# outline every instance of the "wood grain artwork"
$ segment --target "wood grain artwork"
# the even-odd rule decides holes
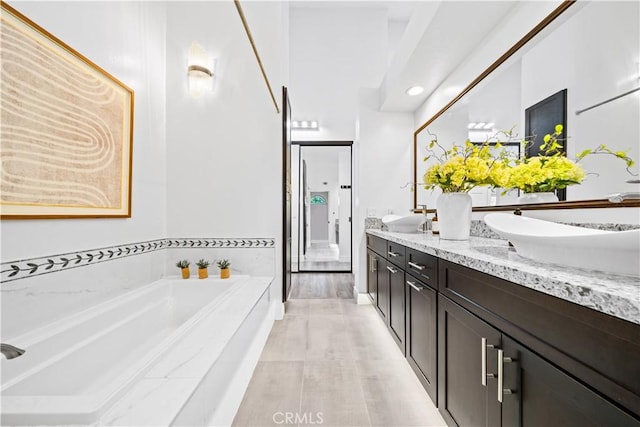
[[[133,91],[87,59],[3,2],[0,31],[0,147],[1,161],[0,184],[0,208],[3,219],[90,217],[130,217]]]

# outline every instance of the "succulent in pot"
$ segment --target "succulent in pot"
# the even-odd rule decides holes
[[[230,277],[230,263],[228,259],[224,259],[217,262],[217,266],[219,267],[220,271],[220,275],[221,279],[226,279]]]
[[[177,267],[181,269],[182,278],[187,280],[190,276],[190,268],[189,270],[190,263],[189,261],[185,259],[186,260],[179,260],[176,264]]]
[[[198,276],[200,279],[204,279],[208,277],[208,267],[210,263],[209,261],[202,259],[200,259],[200,260],[196,262],[196,264],[198,268]]]

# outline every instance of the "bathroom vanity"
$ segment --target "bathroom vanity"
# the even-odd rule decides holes
[[[419,379],[449,425],[524,426],[576,425],[640,426],[640,279],[537,263],[520,257],[502,240],[472,237],[467,241],[445,241],[428,234],[407,234],[367,230],[367,290],[372,302]]]

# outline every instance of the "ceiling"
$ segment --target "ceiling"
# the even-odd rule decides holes
[[[461,64],[503,18],[510,13],[517,1],[446,1],[291,1],[290,77],[292,84],[293,118],[309,119],[319,118],[322,123],[335,123],[355,127],[359,92],[364,88],[379,89],[379,110],[391,112],[414,112],[452,71]],[[313,25],[296,25],[295,20],[304,17],[309,23],[316,14],[329,31],[340,31],[327,23],[327,14],[337,22],[351,16],[354,27],[372,31],[371,27],[379,16],[385,18],[375,22],[380,48],[386,55],[381,67],[379,57],[369,63],[362,53],[381,54],[365,44],[372,42],[370,37],[360,39],[362,49],[356,44],[357,32],[352,40],[343,39],[331,46],[321,46],[323,32],[312,34]],[[301,65],[307,59],[301,47],[296,48],[296,38],[308,36],[313,40],[315,69]],[[412,85],[421,85],[426,89],[421,96],[410,97],[404,92]],[[352,58],[338,53],[342,43],[351,44]],[[319,71],[311,84],[298,74],[307,74]],[[323,80],[332,81],[332,85],[322,85]],[[371,69],[380,66],[374,73]],[[459,91],[463,88],[450,88]]]

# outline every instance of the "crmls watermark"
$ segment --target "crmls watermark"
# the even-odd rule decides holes
[[[324,423],[323,414],[322,412],[306,412],[302,413],[292,412],[275,412],[272,417],[274,423],[281,425],[296,425],[300,424],[311,425],[321,425]]]

